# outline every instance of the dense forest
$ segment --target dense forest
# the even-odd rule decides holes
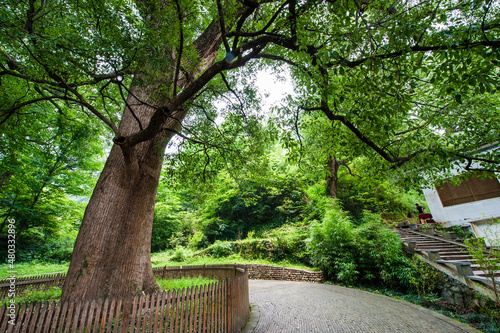
[[[495,1],[320,1],[159,1],[4,1],[0,13],[0,233],[2,258],[6,257],[8,223],[15,221],[16,261],[71,261],[62,299],[90,299],[159,289],[152,275],[151,252],[170,251],[170,260],[202,255],[227,256],[237,252],[247,259],[262,258],[319,267],[332,278],[347,284],[378,283],[397,286],[406,284],[412,267],[390,225],[416,216],[415,203],[425,204],[419,190],[451,175],[456,166],[485,175],[500,171],[499,150],[481,154],[480,146],[499,142],[500,128],[499,98],[500,8]],[[290,87],[283,99],[266,107],[258,78],[265,72],[289,82]]]

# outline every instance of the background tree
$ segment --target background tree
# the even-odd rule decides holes
[[[51,247],[62,247],[58,253],[56,248],[52,253],[48,246],[45,254],[48,260],[53,254],[58,259],[69,260],[74,240],[64,235],[80,224],[84,206],[78,204],[76,200],[90,194],[95,183],[94,176],[102,167],[103,143],[101,137],[103,128],[90,118],[77,119],[71,110],[62,105],[45,104],[24,109],[24,115],[16,115],[6,120],[0,141],[0,168],[5,176],[0,197],[0,214],[1,220],[0,233],[6,238],[7,233],[6,226],[9,219],[16,220],[16,237],[19,248],[18,259],[27,259],[32,257],[41,243],[49,243],[47,239],[54,239]],[[57,244],[56,239],[61,239],[61,244]]]

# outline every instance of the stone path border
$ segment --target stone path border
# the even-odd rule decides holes
[[[242,333],[285,333],[306,332],[317,333],[340,332],[378,333],[383,332],[426,333],[476,333],[480,331],[440,314],[413,304],[373,293],[337,286],[313,283],[282,281],[250,280],[250,301],[252,305],[252,311],[251,318]]]

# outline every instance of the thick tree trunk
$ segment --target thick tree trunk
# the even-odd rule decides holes
[[[87,207],[74,249],[69,270],[62,293],[61,300],[88,300],[110,297],[122,298],[159,289],[152,272],[150,257],[151,235],[155,201],[162,165],[165,147],[175,130],[179,128],[187,111],[181,111],[183,103],[190,99],[221,70],[223,65],[213,66],[222,41],[219,20],[214,20],[193,44],[198,54],[198,64],[186,64],[185,69],[189,69],[190,73],[178,76],[177,87],[183,90],[171,99],[165,98],[165,88],[172,87],[172,75],[149,80],[147,74],[143,74],[134,81],[147,83],[147,86],[132,85],[127,103],[113,147]],[[240,7],[231,21],[226,21],[227,27],[231,26],[244,11],[246,7]],[[135,142],[131,139],[147,132],[146,138]],[[171,69],[176,61],[172,58]],[[149,132],[155,136],[150,140]],[[148,68],[149,64],[143,64],[144,68]],[[167,50],[169,45],[163,45]],[[151,132],[148,126],[151,122]]]
[[[124,297],[138,294],[143,291],[151,292],[160,288],[153,277],[150,256],[150,246],[155,199],[161,171],[164,149],[173,132],[163,131],[152,140],[135,145],[129,154],[124,154],[120,146],[114,145],[111,151],[86,210],[74,249],[68,274],[63,289],[62,300],[98,299],[104,297]],[[148,94],[146,89],[134,87],[128,99],[128,105],[139,105],[133,108],[135,114],[143,126],[147,126],[147,121],[155,110],[143,103],[139,103],[132,95],[143,101],[148,101]],[[139,129],[138,123],[127,107],[119,128],[121,135],[129,135]],[[167,122],[165,128],[177,129],[186,113],[178,110]]]
[[[327,193],[334,198],[337,198],[338,176],[338,170],[340,166],[341,163],[337,161],[336,157],[334,156],[330,156],[329,155],[327,164],[328,166],[328,173],[330,173],[326,176],[327,184]]]

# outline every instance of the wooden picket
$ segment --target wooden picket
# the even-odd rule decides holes
[[[248,273],[247,268],[220,266],[224,277],[230,270],[234,277],[223,279],[216,283],[182,289],[175,292],[171,291],[137,296],[132,299],[123,300],[111,299],[88,301],[82,303],[68,302],[63,303],[47,302],[18,306],[14,309],[15,319],[15,325],[10,325],[9,309],[5,305],[0,308],[0,333],[7,332],[28,332],[41,333],[58,332],[85,333],[94,332],[122,333],[133,332],[170,332],[174,333],[191,332],[207,333],[212,332],[221,333],[226,332],[230,333],[237,332],[245,325],[249,316]],[[217,268],[206,266],[199,266],[189,270],[191,273],[203,271],[212,274]],[[161,276],[179,276],[180,268],[175,268],[170,275],[166,269],[159,270]]]

